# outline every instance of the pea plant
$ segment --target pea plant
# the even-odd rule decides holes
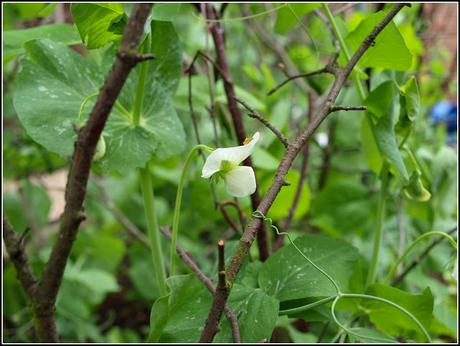
[[[5,141],[6,180],[18,180],[19,193],[5,192],[3,217],[5,313],[4,325],[14,325],[4,341],[61,341],[183,343],[334,342],[456,342],[457,333],[456,151],[445,144],[446,127],[431,124],[426,116],[434,100],[444,97],[433,85],[436,71],[428,73],[422,55],[427,54],[418,36],[423,30],[420,4],[398,3],[377,5],[312,3],[236,4],[224,3],[162,4],[75,3],[71,4],[7,4],[4,10],[4,109],[17,130]],[[31,181],[33,176],[65,170],[64,208],[53,229],[44,236],[51,204],[47,189]],[[118,304],[123,304],[131,317],[138,303],[146,318],[138,327],[127,327]],[[20,29],[7,27],[12,21],[50,17],[47,23]],[[60,23],[55,19],[67,10],[69,18]]]

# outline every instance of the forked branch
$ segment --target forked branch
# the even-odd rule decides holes
[[[285,177],[295,158],[302,148],[307,142],[322,122],[331,113],[331,107],[334,103],[339,93],[356,64],[370,46],[376,37],[404,6],[404,4],[396,4],[393,9],[388,12],[385,17],[372,31],[360,46],[345,67],[336,73],[334,82],[325,100],[318,110],[305,130],[287,147],[283,158],[277,170],[271,186],[259,205],[256,211],[263,215],[267,213],[281,189],[285,180]],[[231,286],[240,270],[243,262],[255,238],[257,229],[259,228],[262,221],[260,218],[253,218],[248,225],[232,258],[229,265],[226,270],[226,277],[227,285]],[[211,342],[216,334],[222,312],[231,290],[216,291],[206,324],[200,339],[201,342]]]

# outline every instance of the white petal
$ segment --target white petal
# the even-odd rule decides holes
[[[208,157],[202,170],[202,178],[208,178],[220,170],[221,162],[225,160],[236,166],[238,165],[248,157],[251,155],[254,149],[255,145],[258,141],[260,136],[259,132],[256,132],[253,136],[249,143],[241,146],[225,148],[219,148],[213,151]]]
[[[319,133],[318,133],[316,137],[318,143],[321,148],[327,147],[329,139],[327,134],[323,132]]]
[[[244,197],[250,195],[254,193],[256,189],[256,182],[254,172],[252,168],[247,166],[239,166],[229,172],[225,176],[225,180],[228,193],[235,197]]]

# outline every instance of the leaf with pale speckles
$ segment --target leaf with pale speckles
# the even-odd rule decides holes
[[[49,40],[34,40],[25,44],[27,58],[22,63],[22,69],[18,77],[18,85],[14,100],[14,104],[20,120],[29,135],[36,141],[48,149],[63,156],[70,156],[73,152],[76,135],[75,128],[83,126],[96,99],[98,92],[106,77],[103,72],[106,68],[95,63],[63,45]],[[174,107],[172,98],[176,90],[180,76],[181,62],[181,51],[175,31],[171,23],[153,21],[152,26],[152,52],[157,58],[149,63],[145,88],[145,93],[140,122],[137,126],[132,123],[132,116],[139,70],[139,66],[132,71],[110,115],[103,133],[107,149],[105,155],[99,162],[102,167],[109,170],[125,171],[137,167],[143,167],[151,158],[153,154],[161,159],[181,152],[184,148],[185,134]]]

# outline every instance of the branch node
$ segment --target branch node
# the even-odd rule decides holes
[[[331,106],[330,108],[330,112],[343,111],[363,111],[367,110],[367,106]]]
[[[137,63],[149,60],[151,60],[156,59],[154,55],[149,53],[143,54],[139,54],[137,51],[133,50],[120,50],[117,52],[117,56],[123,61],[131,67],[136,65]]]
[[[286,137],[267,120],[259,113],[254,109],[251,107],[244,101],[235,96],[234,99],[250,112],[247,115],[258,120],[264,125],[272,131],[278,138],[286,148],[290,145]]]

